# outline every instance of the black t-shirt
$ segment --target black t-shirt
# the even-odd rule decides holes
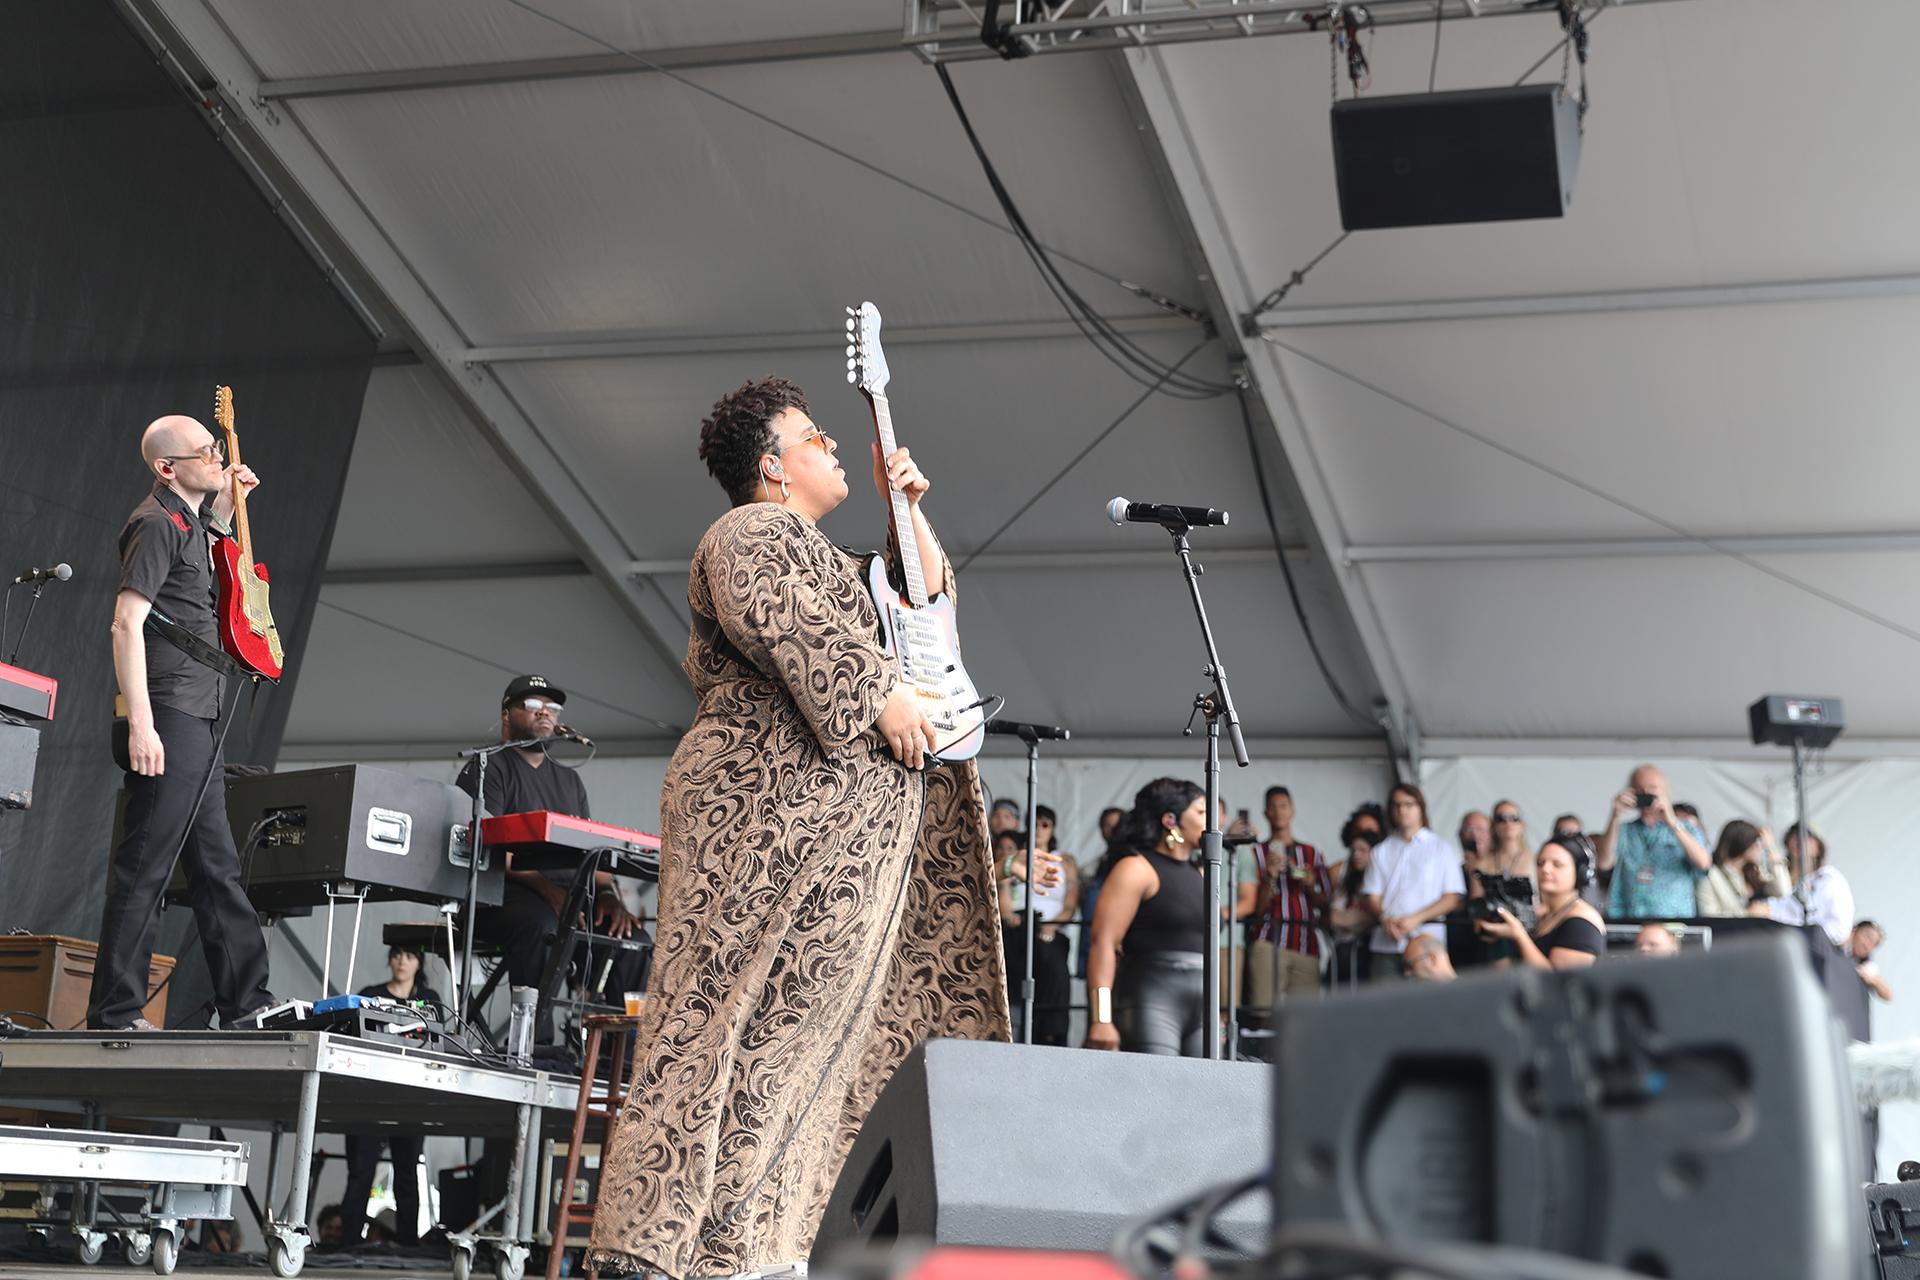
[[[490,816],[536,811],[554,812],[581,818],[591,818],[586,790],[578,771],[548,756],[537,768],[517,749],[512,749],[490,756],[487,765],[484,805]],[[474,794],[477,760],[470,760],[459,776],[456,784],[470,796]],[[550,869],[543,872],[547,878],[570,885],[572,873]]]
[[[1543,955],[1550,957],[1554,948],[1564,948],[1587,953],[1598,957],[1605,953],[1605,936],[1602,930],[1583,917],[1574,914],[1548,932],[1535,937],[1536,944]]]
[[[216,625],[217,589],[203,512],[196,512],[167,486],[156,483],[153,492],[132,511],[118,539],[122,564],[120,590],[131,590],[151,601],[156,611],[194,634],[217,650],[220,646]],[[144,635],[149,701],[203,719],[217,719],[223,704],[225,678],[150,629]]]

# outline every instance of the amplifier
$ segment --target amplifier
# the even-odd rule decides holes
[[[31,808],[40,732],[36,726],[0,722],[0,810]]]
[[[250,900],[262,911],[277,912],[326,904],[325,884],[365,887],[368,900],[465,901],[472,798],[453,785],[375,766],[344,765],[227,779],[226,804],[236,843],[241,845],[244,880]],[[477,903],[496,906],[502,899],[504,876],[499,864],[483,850]],[[269,818],[250,857],[245,844],[249,830]],[[185,874],[177,870],[169,895],[184,896]]]

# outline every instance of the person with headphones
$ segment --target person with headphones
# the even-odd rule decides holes
[[[1600,912],[1581,896],[1594,874],[1594,855],[1590,844],[1583,835],[1557,836],[1542,846],[1535,860],[1540,909],[1535,929],[1530,935],[1511,912],[1501,907],[1495,920],[1478,922],[1477,928],[1483,935],[1513,941],[1520,963],[1542,970],[1564,970],[1590,967],[1605,951],[1605,924]]]

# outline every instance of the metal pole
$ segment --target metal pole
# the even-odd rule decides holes
[[[1037,826],[1036,815],[1038,742],[1036,737],[1027,741],[1027,773],[1026,806],[1028,843],[1026,861],[1026,888],[1023,926],[1024,964],[1021,996],[1022,1026],[1021,1043],[1033,1044],[1033,1019],[1036,989],[1034,973],[1036,935],[1036,898]]]
[[[1813,837],[1809,825],[1806,792],[1806,762],[1804,745],[1796,734],[1792,744],[1792,760],[1799,836],[1800,864],[1798,872],[1794,874],[1794,895],[1800,906],[1803,927],[1813,924],[1808,886],[1813,871],[1812,856]]]
[[[1207,916],[1207,947],[1203,970],[1203,1015],[1205,1058],[1218,1060],[1222,1055],[1221,1021],[1219,1013],[1221,920],[1220,877],[1222,862],[1222,833],[1218,824],[1219,774],[1219,723],[1212,695],[1202,695],[1201,702],[1206,715],[1207,739],[1205,785],[1208,820],[1202,842],[1204,894]]]

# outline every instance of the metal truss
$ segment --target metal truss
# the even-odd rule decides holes
[[[1551,0],[1324,0],[1314,4],[1291,0],[1000,0],[995,16],[1001,29],[997,48],[982,39],[992,0],[906,0],[904,42],[931,63],[1265,36],[1325,32],[1330,18],[1350,11],[1375,27],[1472,19],[1552,12]],[[1660,3],[1667,0],[1598,0],[1595,8]]]

